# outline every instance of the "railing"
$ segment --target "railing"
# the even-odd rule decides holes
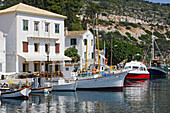
[[[31,78],[39,77],[43,77],[47,80],[49,78],[54,78],[63,77],[64,76],[62,72],[60,71],[58,72],[51,72],[49,73],[45,72],[37,73],[39,72],[29,73],[23,73],[18,75],[18,79],[22,79]]]

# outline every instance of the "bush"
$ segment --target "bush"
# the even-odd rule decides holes
[[[126,35],[129,37],[131,37],[131,34],[128,32],[126,32]]]
[[[145,30],[146,33],[150,35],[152,35],[152,32],[148,30]]]
[[[166,37],[162,34],[157,31],[153,33],[155,34],[154,35],[158,37],[158,38],[162,38],[165,39]]]
[[[132,28],[130,26],[126,26],[126,29],[130,30]]]

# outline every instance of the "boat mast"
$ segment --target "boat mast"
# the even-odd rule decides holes
[[[153,61],[154,59],[154,41],[153,30],[152,31],[152,42],[151,55]]]
[[[85,66],[85,72],[87,72],[87,60],[88,48],[88,40],[86,38],[86,57],[85,61],[86,59],[85,63],[86,61]]]
[[[96,15],[95,18],[93,20],[93,46],[94,44],[93,51],[93,57],[94,61],[93,64],[94,67],[92,68],[95,68],[96,54],[96,45],[95,32],[95,19],[97,19]]]
[[[99,51],[99,40],[98,33],[97,20],[97,12],[96,15],[96,28],[97,40],[97,45],[98,57],[98,64],[99,74],[99,78],[100,76],[100,64]]]

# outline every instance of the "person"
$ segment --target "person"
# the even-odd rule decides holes
[[[115,72],[117,70],[117,66],[115,64],[114,69]]]

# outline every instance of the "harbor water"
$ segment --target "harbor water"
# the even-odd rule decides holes
[[[64,113],[68,112],[75,113],[126,113],[166,113],[170,112],[170,74],[169,76],[168,74],[169,78],[152,80],[134,85],[133,86],[125,87],[123,92],[105,92],[87,91],[65,92],[53,92],[49,94],[43,95],[45,94],[31,94],[28,100],[5,99],[1,99],[0,102],[0,113]]]

